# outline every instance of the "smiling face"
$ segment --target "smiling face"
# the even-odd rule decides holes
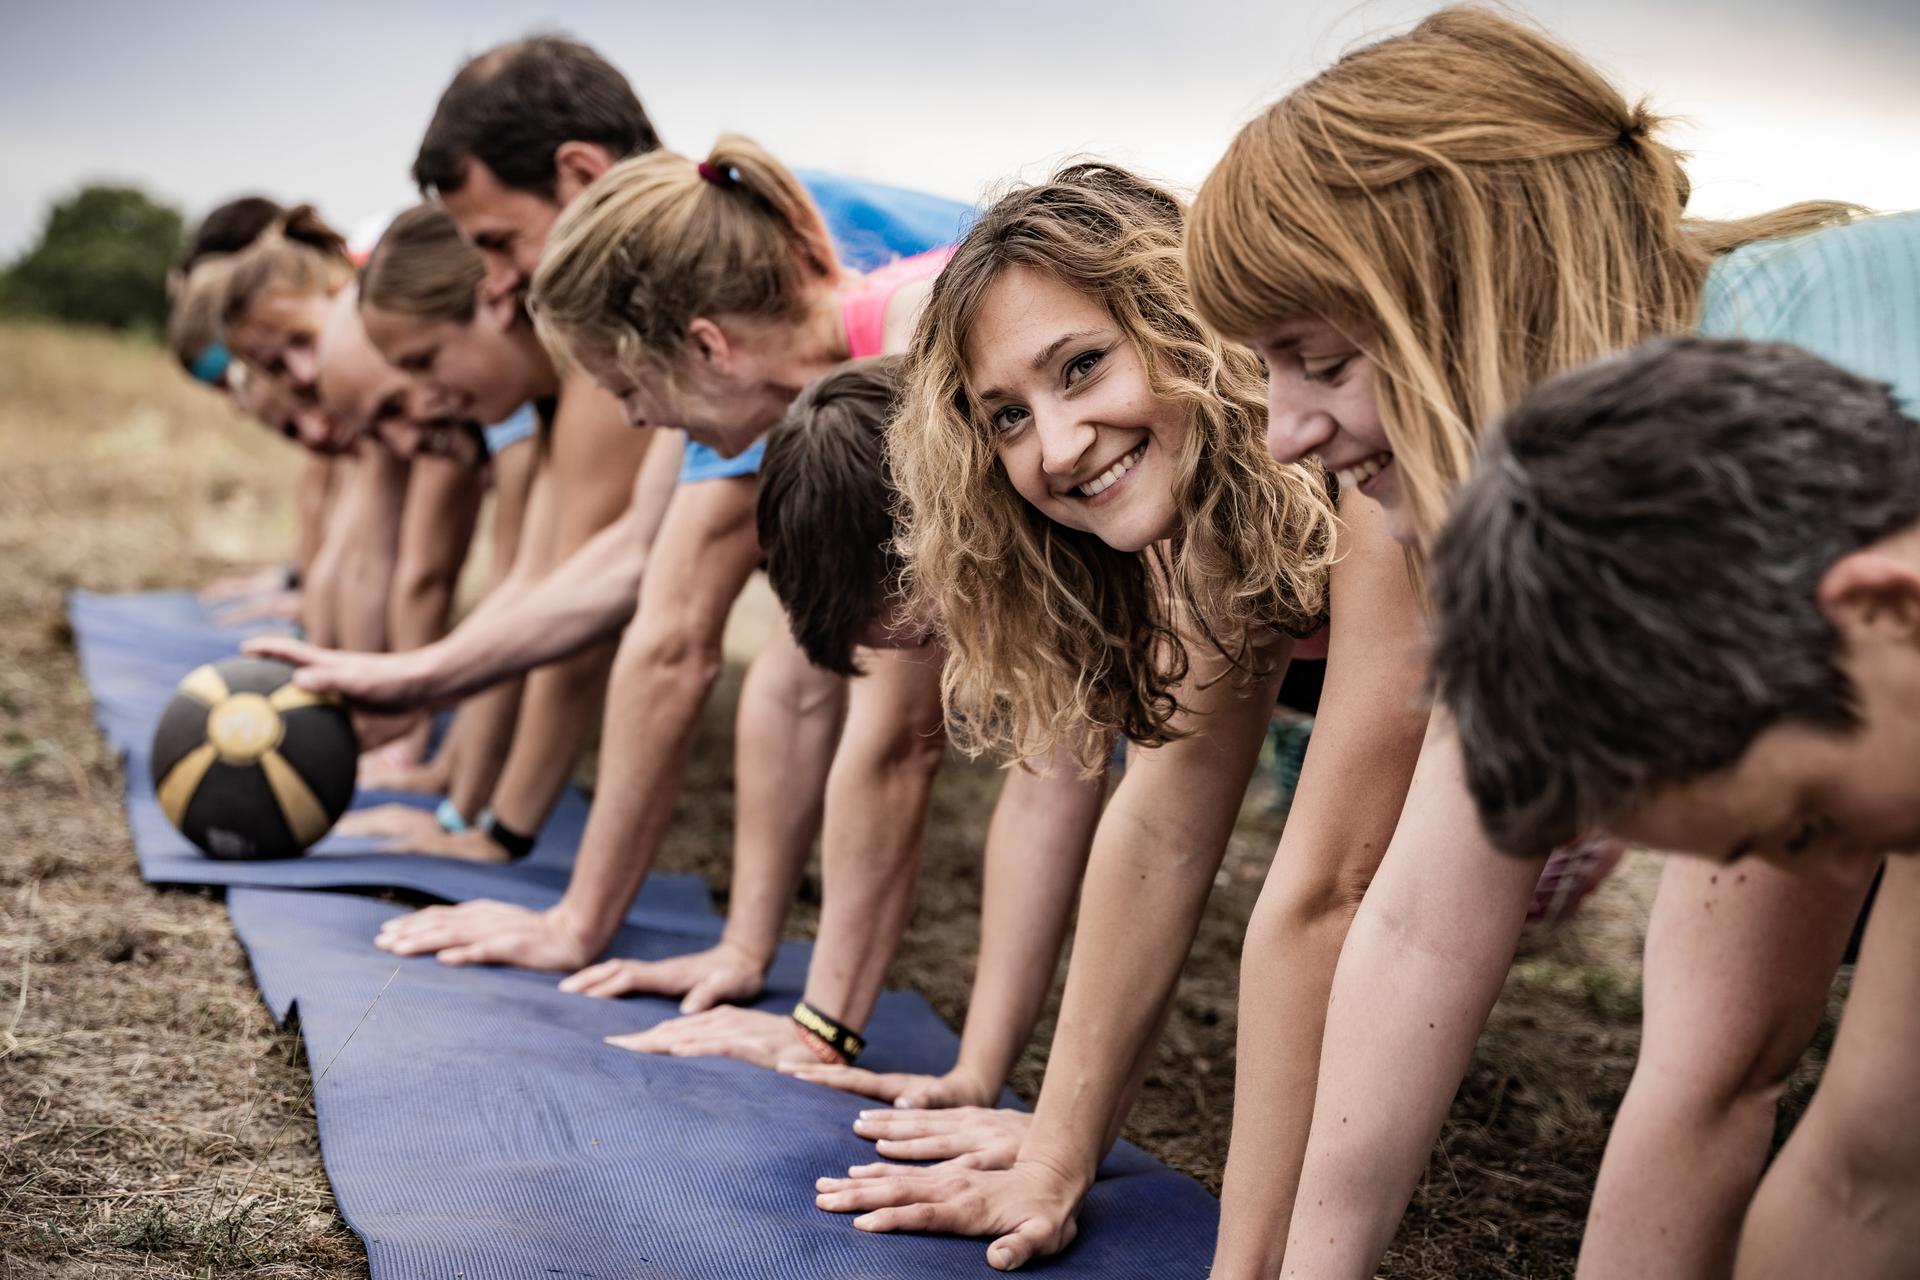
[[[1417,537],[1379,409],[1375,365],[1358,343],[1341,329],[1319,319],[1300,319],[1275,326],[1251,343],[1268,367],[1268,450],[1276,460],[1289,464],[1315,456],[1345,489],[1355,488],[1381,506],[1392,537],[1410,545]]]
[[[468,164],[465,180],[457,190],[441,193],[441,203],[479,250],[486,263],[485,295],[490,299],[508,298],[523,293],[535,270],[562,203],[535,193],[504,185],[483,162],[473,158]]]
[[[411,409],[416,417],[486,424],[502,421],[523,403],[553,393],[555,380],[552,365],[529,332],[515,332],[516,304],[511,298],[481,304],[467,323],[409,316],[368,304],[360,310],[368,337],[384,358],[410,380],[414,393]]]
[[[263,374],[283,384],[296,397],[311,403],[318,378],[318,345],[328,317],[332,297],[323,291],[265,290],[228,329],[227,345],[233,352]]]
[[[650,363],[620,361],[611,351],[569,338],[568,352],[594,382],[619,401],[631,427],[664,426],[683,430],[689,440],[704,445],[724,457],[737,456],[773,427],[791,402],[791,393],[761,377],[760,361],[748,347],[723,335],[717,339],[720,346],[699,348],[690,338],[671,377]],[[696,325],[719,332],[715,323],[697,319]],[[746,326],[730,336],[743,336]]]
[[[1181,405],[1155,397],[1137,351],[1108,312],[1095,300],[1050,276],[1022,267],[1005,270],[985,294],[966,340],[966,378],[994,431],[999,459],[1016,492],[1051,520],[1094,535],[1118,550],[1137,551],[1174,534],[1181,520],[1173,492],[1177,460],[1189,434],[1188,415]]]

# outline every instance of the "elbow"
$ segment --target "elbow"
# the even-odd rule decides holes
[[[715,630],[695,625],[676,625],[651,631],[643,636],[636,656],[638,665],[650,681],[670,689],[695,692],[702,698],[717,680],[725,663],[720,634]]]

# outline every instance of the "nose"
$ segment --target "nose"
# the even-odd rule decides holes
[[[450,414],[452,410],[452,398],[445,388],[433,384],[416,381],[408,387],[406,401],[406,416],[417,421],[431,421]]]
[[[525,277],[509,255],[489,250],[484,255],[486,267],[484,286],[487,302],[498,302],[512,296],[525,282]]]
[[[1278,394],[1270,383],[1267,441],[1270,454],[1281,464],[1298,462],[1322,449],[1337,433],[1337,425],[1332,417],[1321,411],[1302,411]]]
[[[298,388],[304,389],[313,387],[317,381],[317,358],[312,350],[293,348],[286,351],[283,357],[291,383]]]
[[[1063,478],[1074,475],[1097,435],[1095,428],[1083,419],[1057,415],[1045,420],[1036,414],[1035,427],[1040,446],[1043,471],[1050,477]]]

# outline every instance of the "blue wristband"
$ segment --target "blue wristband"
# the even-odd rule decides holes
[[[443,830],[450,834],[459,834],[470,830],[470,825],[450,797],[443,800],[435,812],[436,819]]]

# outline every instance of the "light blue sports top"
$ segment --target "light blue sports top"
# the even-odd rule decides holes
[[[959,202],[906,189],[803,170],[796,175],[815,200],[843,262],[857,270],[870,271],[891,262],[955,242],[973,219],[975,210]],[[757,474],[764,451],[764,442],[757,442],[733,458],[723,458],[708,447],[688,439],[684,446],[679,484]]]
[[[532,437],[537,429],[537,415],[533,401],[524,403],[504,420],[482,428],[489,456],[496,456],[509,447]]]
[[[1920,210],[1870,217],[1799,236],[1751,243],[1724,255],[1711,270],[1703,294],[1702,335],[1792,343],[1857,375],[1889,383],[1907,414],[1920,416]]]

